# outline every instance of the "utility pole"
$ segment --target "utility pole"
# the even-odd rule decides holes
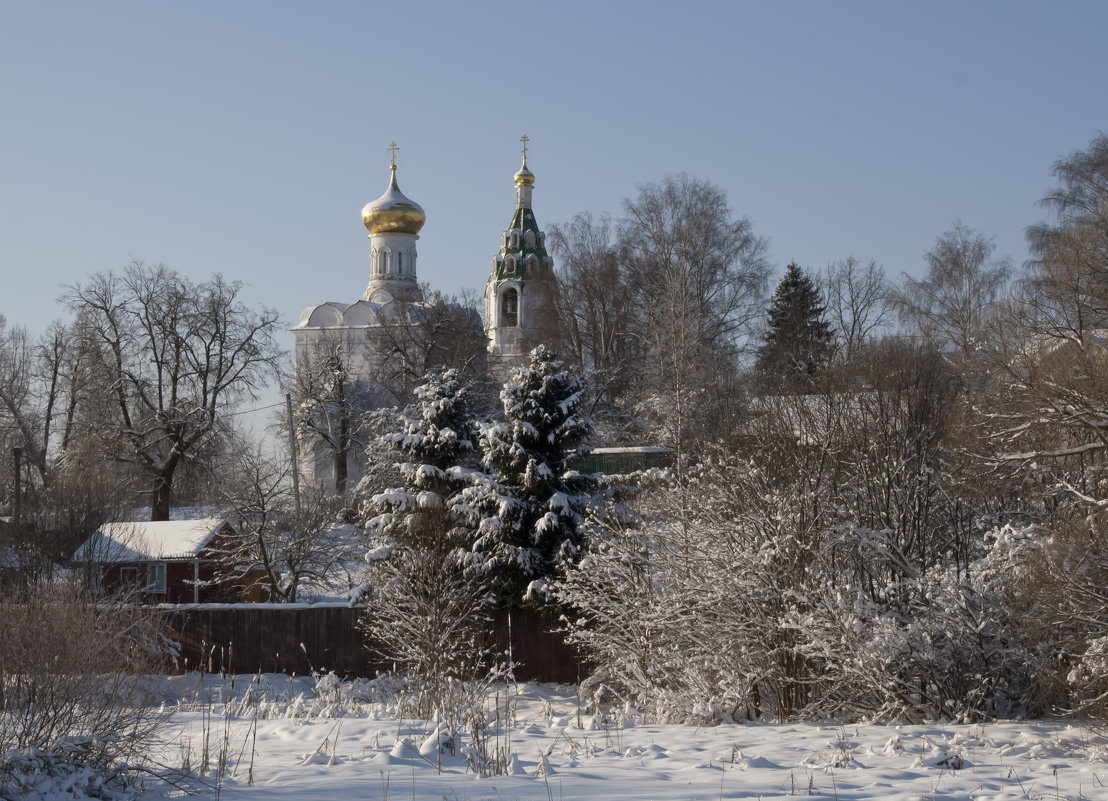
[[[22,511],[21,488],[21,464],[22,448],[18,446],[13,448],[14,471],[14,519],[17,533],[22,530]]]
[[[301,514],[301,508],[300,493],[298,471],[298,458],[297,441],[293,416],[292,402],[290,393],[286,393],[286,403],[288,419],[290,451],[292,461],[291,468],[295,508],[298,522]]]

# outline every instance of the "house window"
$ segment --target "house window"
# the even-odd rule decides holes
[[[163,594],[166,592],[166,563],[152,563],[147,566],[147,577],[145,590],[148,592]]]
[[[129,590],[133,590],[139,587],[139,572],[137,567],[122,567],[120,570],[120,583],[122,589]]]
[[[518,290],[511,288],[502,293],[501,310],[501,325],[507,327],[514,327],[518,325]]]

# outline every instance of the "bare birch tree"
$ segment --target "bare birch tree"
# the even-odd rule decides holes
[[[1006,257],[994,257],[995,243],[993,239],[956,221],[953,228],[939,236],[933,248],[924,255],[927,273],[921,280],[905,276],[903,286],[892,296],[902,320],[933,341],[945,352],[952,354],[960,366],[968,366],[973,355],[982,345],[983,329],[991,309],[1001,300],[1012,269],[1010,260]]]
[[[0,431],[6,432],[6,445],[22,447],[25,464],[33,471],[39,488],[49,484],[52,467],[50,453],[57,457],[65,454],[73,437],[78,404],[91,390],[88,364],[90,357],[87,341],[83,339],[78,325],[54,322],[36,342],[24,327],[7,328],[5,317],[0,314]]]
[[[643,316],[639,333],[647,353],[648,392],[654,393],[655,417],[676,426],[670,438],[681,443],[694,416],[712,428],[718,421],[710,404],[694,415],[690,404],[714,400],[725,404],[733,400],[729,393],[714,393],[713,388],[736,374],[741,351],[747,346],[752,324],[760,319],[768,269],[765,240],[755,235],[748,219],[734,219],[724,192],[713,184],[685,175],[667,177],[661,183],[642,186],[636,199],[625,202],[625,217],[620,227],[621,256],[624,260],[626,281]]]

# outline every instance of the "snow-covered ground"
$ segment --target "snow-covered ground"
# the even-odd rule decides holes
[[[571,686],[518,685],[491,696],[487,709],[494,722],[488,734],[487,752],[507,754],[505,774],[479,777],[464,753],[453,755],[436,749],[435,722],[395,718],[393,705],[374,683],[339,684],[273,675],[230,679],[190,676],[172,678],[165,701],[177,705],[163,760],[201,768],[206,744],[208,765],[201,793],[224,800],[411,799],[418,801],[567,801],[571,799],[691,799],[808,797],[846,799],[1108,799],[1108,746],[1090,730],[1064,721],[910,725],[752,724],[710,726],[645,724],[623,715],[595,716]],[[221,757],[227,769],[218,775]]]

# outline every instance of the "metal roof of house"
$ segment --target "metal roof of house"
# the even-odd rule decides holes
[[[215,534],[226,522],[223,518],[207,518],[198,520],[119,522],[106,524],[94,533],[78,550],[73,557],[75,562],[94,562],[107,564],[192,559],[209,543]]]

